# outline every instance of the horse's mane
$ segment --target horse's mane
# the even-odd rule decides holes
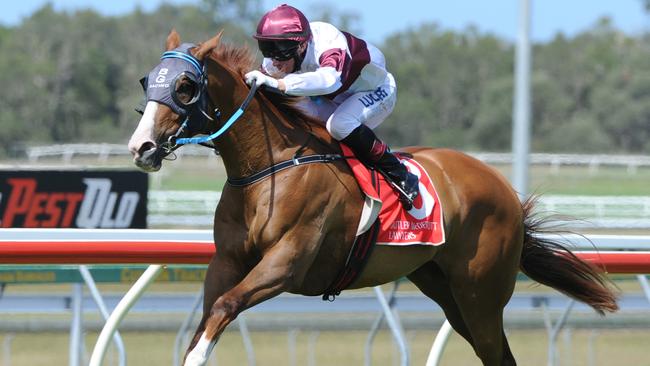
[[[323,122],[305,113],[298,105],[303,97],[288,96],[288,95],[271,92],[261,89],[260,92],[268,101],[274,105],[291,121],[303,126],[307,131],[312,132],[322,139],[331,140],[329,133],[325,130]],[[213,51],[210,57],[237,73],[243,78],[244,74],[255,68],[256,58],[249,48],[245,46],[236,46],[225,42],[221,42]]]

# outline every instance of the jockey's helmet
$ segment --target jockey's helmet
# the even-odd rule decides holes
[[[258,40],[259,48],[264,57],[271,58],[281,61],[285,61],[294,58],[301,58],[297,54],[298,46],[302,43],[311,39],[312,35],[308,20],[300,10],[286,4],[282,4],[265,14],[261,19],[257,27],[257,31],[252,37]]]
[[[309,40],[312,36],[309,22],[303,13],[299,10],[291,6],[283,4],[264,14],[257,27],[256,33],[253,37],[258,40],[267,41],[289,40],[299,42],[303,42]]]

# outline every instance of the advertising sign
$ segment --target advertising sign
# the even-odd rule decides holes
[[[146,228],[148,179],[147,174],[137,171],[96,170],[84,171],[26,171],[0,171],[0,227],[29,228]]]

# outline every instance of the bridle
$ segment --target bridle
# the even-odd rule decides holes
[[[161,68],[167,59],[180,59],[189,67],[177,73],[169,84],[149,84],[149,75],[140,80],[148,100],[152,100],[150,94],[149,87],[164,86],[156,92],[156,100],[167,105],[184,119],[178,130],[159,146],[166,156],[181,146],[187,144],[197,144],[217,150],[211,142],[220,136],[234,124],[243,113],[255,94],[257,88],[254,84],[243,103],[224,124],[221,124],[221,114],[218,108],[213,109],[213,117],[207,112],[210,104],[214,105],[207,92],[207,78],[204,64],[188,52],[191,47],[184,51],[174,50],[164,52],[161,57],[161,63],[156,69],[167,71],[171,68]],[[192,131],[202,131],[209,120],[223,126],[219,130],[206,136],[186,137],[181,137],[188,134]],[[184,99],[179,96],[177,90],[177,84],[188,79],[190,84],[194,86],[194,92],[189,98]],[[162,80],[166,80],[164,74]],[[167,91],[162,89],[168,89],[169,97]]]
[[[217,108],[214,109],[214,118],[209,115],[206,111],[208,102],[211,102],[207,93],[207,80],[204,65],[197,59],[189,53],[185,53],[178,51],[165,51],[161,57],[161,60],[170,59],[180,59],[186,61],[196,69],[198,73],[198,79],[193,73],[186,71],[180,73],[172,80],[170,93],[173,101],[178,105],[184,106],[188,111],[185,115],[184,121],[174,135],[169,136],[168,140],[160,145],[166,155],[177,149],[181,145],[177,141],[185,132],[189,133],[192,129],[197,130],[197,124],[199,131],[203,129],[208,120],[212,122],[219,119],[220,114]],[[191,82],[198,86],[195,94],[191,96],[190,100],[184,103],[178,96],[176,90],[176,82],[184,77],[190,78]],[[208,147],[214,148],[214,146],[205,144]]]

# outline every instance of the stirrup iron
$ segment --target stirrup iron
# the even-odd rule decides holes
[[[409,197],[409,196],[402,188],[398,183],[394,181],[391,177],[378,167],[375,168],[397,192],[399,197],[399,200],[407,211],[411,210],[413,206],[414,200],[417,196],[417,195],[413,198]]]

